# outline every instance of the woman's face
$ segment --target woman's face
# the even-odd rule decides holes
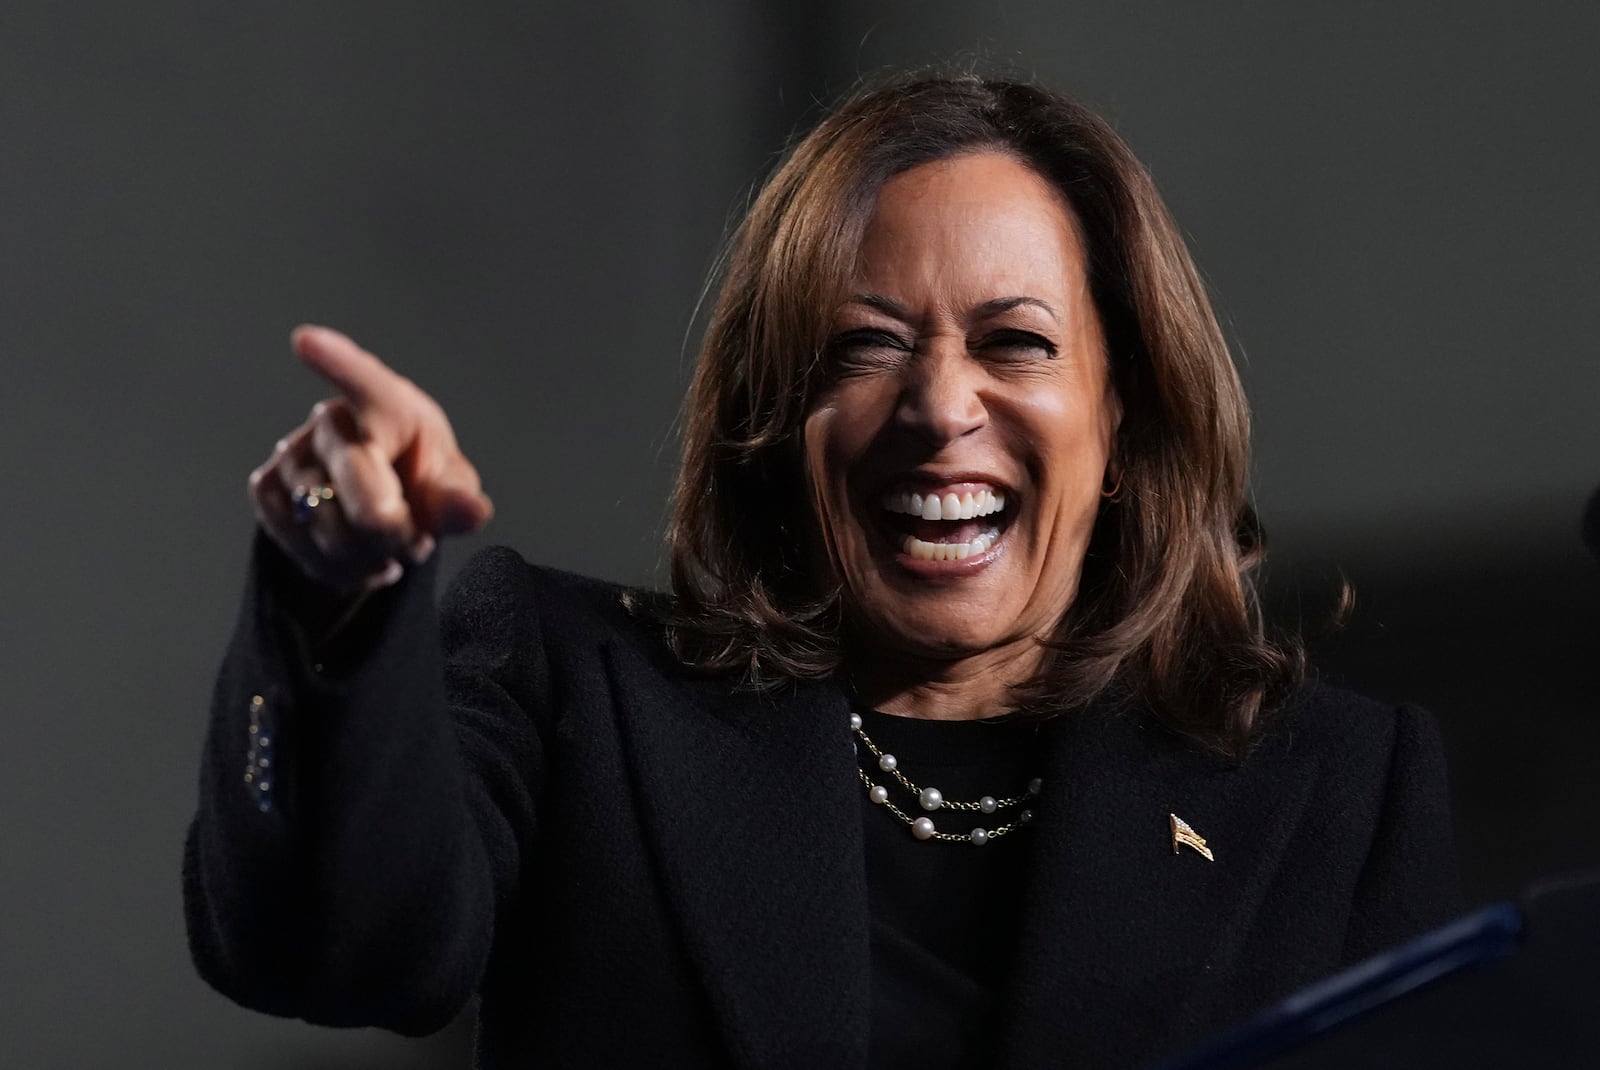
[[[829,354],[831,378],[805,419],[804,444],[807,472],[826,552],[842,585],[853,634],[875,648],[948,661],[991,651],[1037,657],[1035,637],[1049,632],[1075,598],[1120,415],[1073,217],[1051,185],[1008,155],[983,153],[930,162],[898,175],[883,187],[865,235],[850,296],[836,311]]]

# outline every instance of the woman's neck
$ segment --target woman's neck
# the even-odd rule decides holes
[[[846,658],[845,672],[858,698],[870,707],[886,713],[929,720],[970,720],[996,716],[1011,711],[1011,689],[1036,673],[1044,651],[1033,642],[992,649],[957,659],[941,660],[885,649],[862,650],[858,656]]]

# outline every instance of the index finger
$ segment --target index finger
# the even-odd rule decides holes
[[[291,345],[296,355],[310,368],[329,382],[360,412],[397,408],[403,396],[405,380],[376,357],[339,331],[325,327],[307,324],[296,328],[291,334]]]

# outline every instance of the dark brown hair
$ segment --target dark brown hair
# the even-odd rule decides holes
[[[1261,531],[1247,497],[1249,418],[1239,380],[1198,273],[1148,174],[1109,125],[1082,105],[1032,85],[958,76],[908,81],[858,92],[799,141],[760,191],[731,243],[684,413],[683,458],[668,536],[675,603],[667,612],[670,639],[680,660],[703,669],[741,672],[751,685],[829,674],[840,665],[840,594],[832,578],[812,575],[810,507],[797,444],[805,415],[824,378],[823,353],[833,312],[843,298],[878,192],[889,177],[929,161],[977,151],[1003,151],[1030,166],[1062,193],[1081,225],[1091,286],[1123,415],[1115,447],[1122,490],[1100,510],[1076,599],[1045,644],[1053,652],[1037,675],[1012,690],[1019,710],[1068,711],[1110,692],[1144,703],[1170,725],[1221,750],[1241,754],[1259,728],[1264,714],[1299,686],[1304,664],[1298,643],[1266,636],[1252,574],[1264,551]]]

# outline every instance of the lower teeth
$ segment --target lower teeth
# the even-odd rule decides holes
[[[999,532],[997,528],[981,534],[969,542],[953,543],[927,542],[907,534],[902,541],[902,550],[915,559],[939,561],[958,560],[987,552],[999,538]]]

